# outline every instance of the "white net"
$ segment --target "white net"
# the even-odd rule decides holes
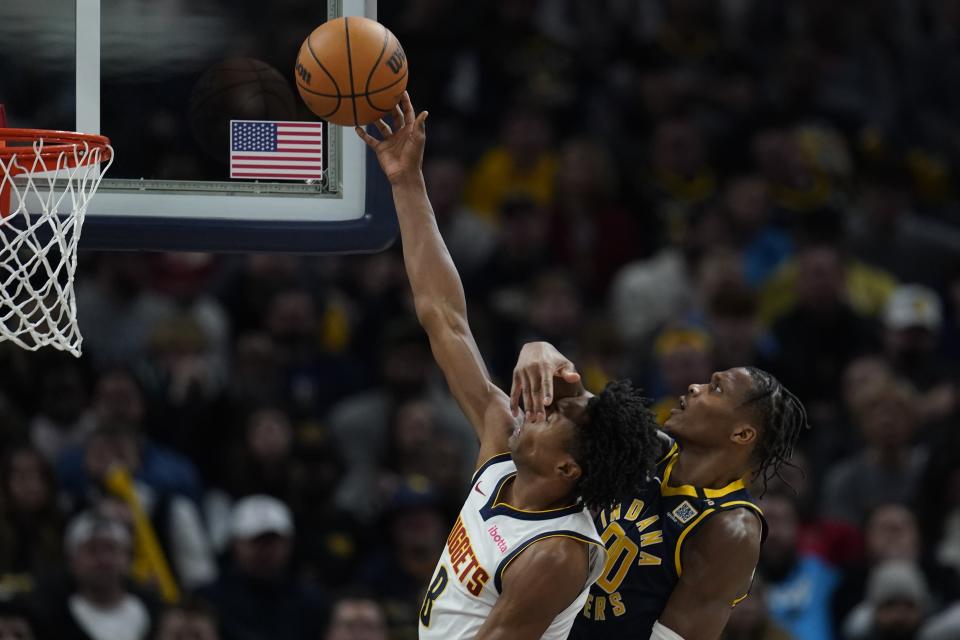
[[[51,143],[36,139],[31,146],[4,149],[0,157],[0,250],[0,341],[9,341],[30,351],[49,346],[80,356],[82,339],[78,325],[74,281],[77,264],[77,247],[87,207],[113,159],[112,147],[90,142],[73,142],[65,149],[51,152]]]

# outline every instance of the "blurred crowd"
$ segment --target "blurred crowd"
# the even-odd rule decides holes
[[[425,178],[439,223],[465,284],[473,330],[495,380],[508,388],[518,348],[528,340],[548,340],[575,361],[592,391],[625,376],[643,387],[664,419],[686,386],[728,366],[755,365],[770,370],[806,403],[811,425],[783,478],[771,483],[761,501],[770,527],[752,596],[734,610],[724,640],[960,639],[960,220],[955,181],[960,160],[960,0],[501,0],[473,4],[449,0],[381,1],[378,16],[403,42],[410,64],[413,104],[431,111]],[[449,395],[414,316],[399,247],[372,256],[332,256],[82,253],[76,291],[84,358],[0,348],[0,640],[404,640],[415,637],[418,606],[473,469],[477,448],[471,428]],[[279,33],[303,27],[295,2],[278,2],[270,12]]]

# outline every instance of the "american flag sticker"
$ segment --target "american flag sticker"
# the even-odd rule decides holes
[[[298,180],[321,179],[323,174],[323,124],[310,122],[231,120],[230,137],[230,177],[242,179]]]

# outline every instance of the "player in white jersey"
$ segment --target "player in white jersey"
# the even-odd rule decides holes
[[[480,445],[480,464],[463,508],[449,536],[420,612],[420,637],[424,640],[527,640],[565,638],[606,558],[587,509],[612,505],[618,498],[638,490],[654,465],[658,447],[654,419],[641,396],[627,382],[613,383],[595,397],[581,393],[552,404],[549,410],[515,417],[508,397],[490,379],[469,326],[461,281],[442,239],[428,199],[421,170],[425,138],[426,112],[416,115],[406,93],[393,115],[396,133],[382,120],[376,124],[384,140],[379,141],[358,127],[357,133],[374,151],[392,186],[401,232],[406,270],[412,287],[417,316],[428,335],[434,355],[455,398],[477,431]],[[580,385],[576,373],[557,371],[557,384]]]
[[[518,472],[509,452],[490,460],[477,470],[471,490],[449,536],[420,611],[420,638],[424,640],[475,639],[500,597],[504,573],[514,559],[534,543],[550,538],[561,537],[585,543],[587,550],[587,576],[584,582],[588,586],[598,578],[606,559],[606,553],[588,510],[580,502],[569,507],[537,512],[521,511],[497,500],[503,488]],[[566,638],[575,618],[586,601],[589,589],[584,589],[550,624],[540,637],[551,640]]]

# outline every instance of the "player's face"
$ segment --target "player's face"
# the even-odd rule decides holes
[[[557,460],[564,456],[569,456],[568,445],[574,436],[579,424],[583,422],[586,416],[587,398],[563,398],[547,408],[546,419],[538,421],[528,419],[515,428],[508,441],[513,458],[546,473],[555,466]]]
[[[671,411],[671,415],[664,425],[665,430],[674,437],[680,440],[703,445],[719,445],[729,440],[731,433],[742,417],[738,411],[752,385],[752,379],[747,371],[741,367],[713,373],[708,383],[692,384],[688,387],[687,393],[681,396],[679,406]]]

